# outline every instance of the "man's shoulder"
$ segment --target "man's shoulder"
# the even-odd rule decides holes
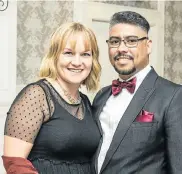
[[[182,90],[182,85],[175,83],[169,80],[159,76],[156,82],[155,88],[156,90],[156,92],[163,94],[165,94],[165,96],[173,96],[178,90]]]
[[[93,103],[97,102],[95,101],[99,101],[99,100],[107,95],[107,96],[111,94],[111,85],[107,85],[109,86],[106,86],[102,88],[99,90],[94,98]]]
[[[111,91],[111,85],[107,85],[109,86],[106,86],[102,88],[97,92],[96,96],[104,95]]]
[[[111,89],[111,85],[107,85],[109,86],[102,87],[97,93],[97,94],[106,92],[107,91]]]
[[[163,86],[165,88],[181,88],[182,86],[182,85],[178,84],[167,79],[163,77],[159,76],[159,77],[156,84],[158,85],[156,86]]]

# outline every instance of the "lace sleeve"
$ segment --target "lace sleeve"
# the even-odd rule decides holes
[[[15,99],[8,112],[5,124],[5,129],[4,134],[13,137],[20,139],[27,142],[33,143],[37,135],[42,124],[48,116],[48,114],[50,118],[50,111],[44,90],[38,85],[34,84],[31,84],[24,88],[18,95]]]

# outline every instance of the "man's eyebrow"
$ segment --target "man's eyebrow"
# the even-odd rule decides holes
[[[134,35],[127,35],[129,36],[124,36],[124,39],[129,38],[138,38],[138,36]],[[116,36],[112,36],[108,39],[123,39],[121,38]]]
[[[108,39],[121,39],[121,38],[116,36],[112,36]]]
[[[129,35],[127,36],[123,37],[125,38],[138,38],[138,36],[134,35]]]

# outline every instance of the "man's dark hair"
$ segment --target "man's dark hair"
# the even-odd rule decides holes
[[[111,28],[115,25],[121,23],[129,24],[141,27],[144,30],[148,33],[150,29],[150,26],[148,22],[144,17],[137,13],[132,11],[125,11],[121,12],[118,12],[113,15],[110,20],[110,28]]]

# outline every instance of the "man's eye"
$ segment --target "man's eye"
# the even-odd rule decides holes
[[[137,42],[137,39],[129,39],[125,41],[128,43],[132,43],[130,44],[135,43]]]
[[[118,40],[110,40],[110,44],[117,44],[121,41]]]

